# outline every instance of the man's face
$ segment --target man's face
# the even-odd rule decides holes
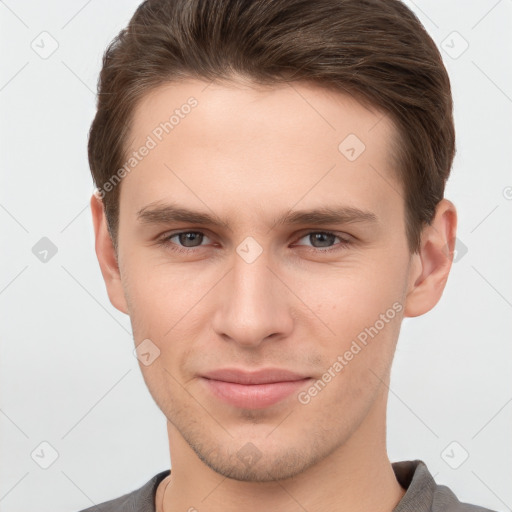
[[[151,354],[161,352],[151,364],[140,366],[149,390],[170,423],[170,433],[186,441],[202,461],[219,473],[240,480],[262,481],[296,475],[340,449],[348,450],[358,432],[383,437],[387,379],[410,283],[408,250],[405,232],[403,191],[394,178],[389,147],[395,131],[388,118],[370,111],[351,98],[304,84],[282,85],[264,89],[232,84],[209,84],[192,80],[161,87],[146,96],[135,111],[130,141],[130,153],[145,145],[151,149],[123,179],[120,197],[119,262],[122,285],[136,345],[151,339]],[[308,381],[255,387],[214,382],[203,377],[211,371],[234,368],[248,373],[263,369],[285,369]],[[276,221],[303,211],[334,211],[343,208],[365,211],[367,216],[315,222],[313,216],[296,218],[296,223]],[[197,220],[173,220],[166,212],[150,213],[169,205],[222,219],[223,224],[201,224]],[[163,130],[161,125],[178,109],[172,129]],[[183,107],[191,96],[198,102],[191,108]]]

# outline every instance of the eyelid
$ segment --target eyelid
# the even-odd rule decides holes
[[[301,240],[309,235],[321,233],[323,234],[332,235],[340,240],[340,242],[330,247],[323,248],[319,248],[302,244],[295,244],[296,246],[309,248],[307,249],[316,253],[326,253],[344,249],[346,247],[352,243],[354,238],[352,236],[345,233],[341,234],[334,231],[318,229],[310,229],[294,235],[294,240]],[[170,239],[182,234],[191,233],[195,233],[200,234],[207,238],[213,238],[208,235],[208,230],[200,229],[183,229],[178,231],[166,233],[157,239],[157,244],[169,247],[172,246],[172,250],[183,253],[187,253],[194,252],[206,246],[202,245],[192,247],[184,247],[170,241]]]
[[[182,234],[193,233],[199,234],[206,238],[212,240],[212,237],[208,234],[208,230],[200,229],[184,229],[174,232],[169,232],[165,233],[157,238],[157,243],[167,243],[171,244],[170,239]],[[188,248],[186,247],[177,246],[185,250],[189,249],[190,250],[197,249],[205,246],[202,245]],[[172,245],[177,245],[176,243]]]
[[[310,229],[295,235],[294,236],[295,240],[299,240],[309,235],[314,234],[320,233],[334,236],[347,243],[354,240],[354,237],[353,237],[347,233],[339,233],[334,230],[324,229]]]
[[[333,231],[318,229],[316,230],[310,230],[299,236],[298,241],[312,234],[320,233],[334,236],[334,237],[339,239],[339,242],[331,246],[322,248],[323,247],[315,247],[311,245],[297,244],[293,244],[299,247],[303,247],[305,251],[314,253],[315,254],[325,255],[327,254],[339,252],[347,249],[353,242],[353,237],[346,235],[339,234]]]

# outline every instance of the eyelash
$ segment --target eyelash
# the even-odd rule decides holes
[[[158,241],[158,244],[178,253],[189,254],[204,246],[200,246],[192,248],[183,248],[171,242],[171,239],[182,234],[192,233],[207,236],[202,231],[183,231],[170,234],[167,234]],[[335,233],[328,231],[309,231],[301,236],[298,240],[313,234],[318,234],[331,235],[339,239],[340,243],[335,246],[324,249],[312,247],[309,247],[308,250],[317,253],[329,253],[344,249],[351,244],[351,241],[338,235]]]

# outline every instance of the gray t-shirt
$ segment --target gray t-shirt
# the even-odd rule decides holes
[[[403,461],[392,463],[397,480],[406,492],[400,501],[392,512],[493,512],[486,508],[460,502],[452,491],[446,486],[436,484],[425,463],[419,460]],[[170,474],[170,470],[159,472],[140,488],[115,499],[85,509],[79,512],[155,512],[155,495],[159,483]]]

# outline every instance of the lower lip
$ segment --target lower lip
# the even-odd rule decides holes
[[[256,384],[246,385],[210,379],[202,378],[212,393],[220,399],[237,407],[251,409],[260,409],[270,406],[279,402],[298,390],[311,380],[309,377],[301,380],[262,384]]]

